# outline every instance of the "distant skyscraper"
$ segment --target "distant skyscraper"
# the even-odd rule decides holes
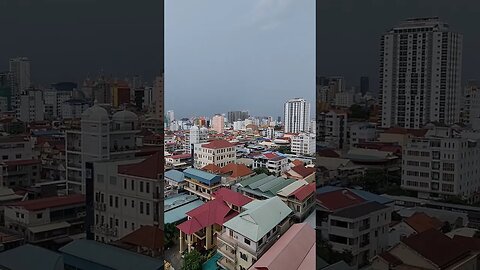
[[[449,31],[449,26],[436,18],[425,18],[409,19],[402,22],[383,35],[381,39],[380,82],[380,104],[382,104],[381,121],[381,127],[387,127],[398,126],[408,128],[420,128],[431,121],[449,125],[459,121],[461,90],[462,35]]]
[[[285,103],[284,110],[284,129],[285,133],[293,133],[308,132],[309,128],[310,118],[310,104],[304,99],[299,98],[295,98],[290,100]]]
[[[154,98],[155,108],[155,113],[156,117],[161,119],[162,121],[164,117],[164,89],[164,75],[162,72],[162,75],[157,77],[155,80],[153,98]]]
[[[365,76],[361,76],[363,77],[360,77],[360,91],[363,97],[370,89],[369,88],[369,77]]]
[[[10,71],[13,75],[14,80],[13,87],[13,95],[16,96],[20,95],[24,91],[28,89],[31,85],[30,60],[26,57],[19,57],[10,59],[9,65]]]
[[[214,130],[218,133],[223,133],[225,124],[224,121],[224,117],[221,115],[216,114],[212,119],[212,126],[213,130]]]
[[[236,121],[243,121],[249,117],[249,113],[246,111],[232,111],[227,113],[227,121],[230,123],[232,123]]]
[[[171,125],[169,124],[173,122],[174,121],[175,121],[174,111],[172,110],[168,110],[170,111],[167,111],[168,124]]]

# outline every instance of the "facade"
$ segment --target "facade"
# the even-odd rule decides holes
[[[61,104],[61,116],[60,114],[61,119],[80,119],[82,114],[90,107],[90,103],[82,99],[70,99],[68,100],[67,100]]]
[[[246,111],[232,111],[227,113],[227,119],[229,123],[233,123],[237,121],[242,121],[246,120],[249,116],[249,113]]]
[[[67,187],[70,192],[78,192],[85,193],[86,174],[85,163],[90,162],[104,160],[116,160],[129,158],[133,158],[136,152],[135,134],[138,133],[137,126],[138,121],[137,117],[134,113],[127,111],[121,111],[114,114],[111,119],[106,110],[98,105],[94,105],[82,114],[81,123],[81,130],[68,130],[66,133],[66,152],[67,168],[66,172],[67,180]]]
[[[347,250],[351,252],[353,256],[351,264],[359,268],[368,264],[370,259],[383,252],[388,248],[388,235],[391,218],[392,207],[375,201],[369,201],[350,191],[345,189],[341,189],[324,193],[317,195],[317,228],[321,234],[321,237],[331,245],[333,250],[340,252]]]
[[[260,168],[265,168],[269,170],[269,172],[277,176],[281,175],[289,169],[288,163],[288,159],[275,153],[266,153],[253,157],[254,161],[252,167],[253,169]]]
[[[224,121],[224,117],[221,115],[214,115],[212,119],[212,129],[216,131],[216,132],[220,134],[223,133],[225,124]]]
[[[284,106],[284,129],[285,133],[294,133],[307,132],[309,131],[310,117],[310,105],[305,99],[298,98],[292,99],[286,102]]]
[[[283,202],[291,208],[293,212],[293,219],[298,222],[302,222],[314,211],[315,207],[315,191],[316,183],[309,183],[300,179],[299,181],[294,182],[277,192],[277,196],[281,198]]]
[[[164,75],[162,72],[162,75],[157,77],[156,78],[154,84],[152,97],[154,101],[154,106],[155,117],[162,120],[163,123],[164,115]]]
[[[301,133],[297,135],[294,135],[291,139],[291,152],[292,152],[298,155],[311,155],[315,154],[316,147],[316,141],[315,134],[311,133]]]
[[[163,224],[163,161],[161,156],[158,152],[142,160],[104,161],[95,162],[93,167],[94,191],[94,222],[92,230],[95,240],[107,243],[115,241],[145,225],[150,225],[162,228]]]
[[[459,196],[465,199],[472,199],[480,190],[480,185],[478,169],[480,157],[480,146],[478,140],[472,139],[465,135],[456,134],[455,130],[451,128],[442,128],[436,127],[427,133],[425,137],[410,138],[403,150],[402,189],[417,191],[419,197],[427,198],[434,197]],[[441,130],[446,133],[441,134]]]
[[[325,147],[329,147],[339,149],[344,149],[347,145],[347,113],[338,111],[331,110],[329,111],[321,112],[316,114],[317,141],[321,146]]]
[[[194,125],[190,128],[189,139],[189,145],[188,149],[191,150],[192,150],[191,146],[197,144],[202,143],[206,143],[208,138],[208,129],[204,127],[200,128],[199,127]]]
[[[430,122],[437,122],[449,125],[459,122],[460,112],[461,86],[462,46],[462,35],[451,31],[449,25],[436,18],[420,18],[408,19],[402,22],[383,35],[381,39],[380,82],[380,99],[382,108],[381,115],[381,126],[385,128],[396,126],[408,128],[420,128]]]
[[[17,110],[17,118],[26,123],[45,120],[45,107],[43,96],[43,92],[40,90],[34,89],[30,89],[19,96],[19,102]]]
[[[362,123],[353,123],[348,125],[349,134],[348,132],[349,142],[350,146],[354,146],[359,143],[371,141],[375,141],[377,137],[376,125],[373,123],[364,122]]]
[[[470,83],[465,89],[463,119],[463,123],[475,130],[480,130],[480,89],[478,84],[474,84]]]
[[[341,92],[336,94],[335,95],[335,106],[340,107],[345,107],[349,108],[350,106],[354,104],[354,96],[352,93],[348,92]]]
[[[184,187],[184,189],[193,195],[196,195],[204,201],[212,200],[214,192],[221,187],[221,176],[196,169],[192,168],[189,168],[183,171],[185,178],[186,184]]]
[[[236,159],[236,154],[235,145],[227,141],[223,140],[216,140],[206,143],[194,144],[194,168],[202,168],[210,164],[213,164],[220,167],[224,167],[230,163],[235,163]]]
[[[12,96],[19,96],[24,91],[28,89],[31,85],[31,81],[30,66],[31,62],[28,58],[24,57],[18,57],[10,59],[9,66],[9,70],[11,74],[13,74],[14,81],[13,82],[13,91]]]
[[[243,270],[249,269],[278,239],[282,235],[290,228],[291,224],[290,217],[292,210],[276,196],[266,200],[255,200],[243,206],[243,211],[233,218],[224,223],[222,232],[217,236],[218,246],[217,251],[223,256],[217,263],[222,269],[234,270],[238,269]]]
[[[48,247],[53,247],[55,240],[65,239],[70,235],[80,234],[84,232],[85,204],[85,196],[78,194],[60,197],[49,197],[40,199],[21,201],[13,203],[5,207],[5,227],[22,234],[27,242]]]
[[[63,103],[72,98],[72,90],[59,90],[55,88],[51,88],[44,91],[45,111],[45,117],[48,119],[57,119],[62,118],[63,114]]]

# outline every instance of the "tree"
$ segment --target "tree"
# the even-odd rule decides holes
[[[349,118],[364,119],[368,119],[370,115],[369,110],[362,106],[357,104],[353,104],[350,108],[350,111]]]
[[[198,251],[194,249],[193,251],[188,252],[184,255],[184,259],[183,265],[181,269],[184,270],[202,270],[202,263],[204,262],[204,258],[203,257]]]
[[[175,242],[175,238],[176,240],[178,237],[178,230],[175,226],[174,224],[170,223],[166,224],[165,225],[164,231],[165,237],[165,248],[169,248],[173,246]]]
[[[256,168],[253,170],[258,176],[258,174],[262,174],[263,173],[267,175],[271,175],[272,174],[268,169],[263,167],[258,167],[260,168]]]
[[[281,146],[278,148],[278,152],[280,152],[284,154],[292,154],[291,150],[289,146]]]

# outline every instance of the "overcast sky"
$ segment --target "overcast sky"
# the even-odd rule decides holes
[[[233,110],[247,110],[257,116],[264,115],[279,116],[283,115],[283,105],[286,100],[296,97],[304,97],[314,104],[315,78],[315,0],[176,0],[165,2],[165,84],[166,110],[174,109],[177,118],[203,115],[208,116]]]
[[[162,70],[163,50],[163,0],[142,0],[138,1],[128,0],[0,0],[0,71],[8,70],[8,59],[17,56],[28,56],[32,61],[32,78],[34,83],[48,83],[62,81],[76,81],[81,80],[89,74],[97,74],[102,70],[107,74],[112,74],[120,77],[133,74],[143,75],[150,80]]]
[[[480,79],[480,31],[478,25],[480,14],[480,1],[476,0],[364,0],[318,0],[317,5],[317,74],[324,75],[344,75],[347,80],[347,84],[353,86],[359,85],[359,77],[364,74],[370,76],[376,91],[378,87],[379,44],[381,35],[400,21],[406,18],[412,17],[439,16],[442,20],[450,25],[451,29],[464,35],[463,68],[462,82],[471,79]]]

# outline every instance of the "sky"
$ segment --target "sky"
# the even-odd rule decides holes
[[[365,75],[369,76],[374,93],[378,91],[378,74],[380,38],[382,34],[402,20],[411,17],[424,17],[437,16],[449,25],[452,30],[463,34],[463,68],[462,81],[473,79],[480,79],[480,55],[479,51],[480,45],[480,31],[477,25],[480,17],[480,1],[475,0],[363,0],[317,0],[317,74],[326,76],[335,75],[344,75],[347,81],[347,85],[358,86],[360,76]]]
[[[117,76],[121,78],[137,74],[142,75],[147,80],[151,80],[162,71],[163,63],[163,0],[143,0],[139,1],[125,0],[0,0],[0,71],[8,71],[8,60],[13,57],[20,56],[28,56],[31,60],[32,78],[33,82],[45,84],[62,81],[81,81],[88,75],[93,76],[99,74],[103,70],[104,74]]]
[[[174,110],[176,118],[198,116],[212,116],[217,113],[239,110],[248,110],[253,116],[283,116],[283,105],[289,99],[301,96],[314,105],[315,81],[315,0],[177,0],[165,2],[165,110]]]

